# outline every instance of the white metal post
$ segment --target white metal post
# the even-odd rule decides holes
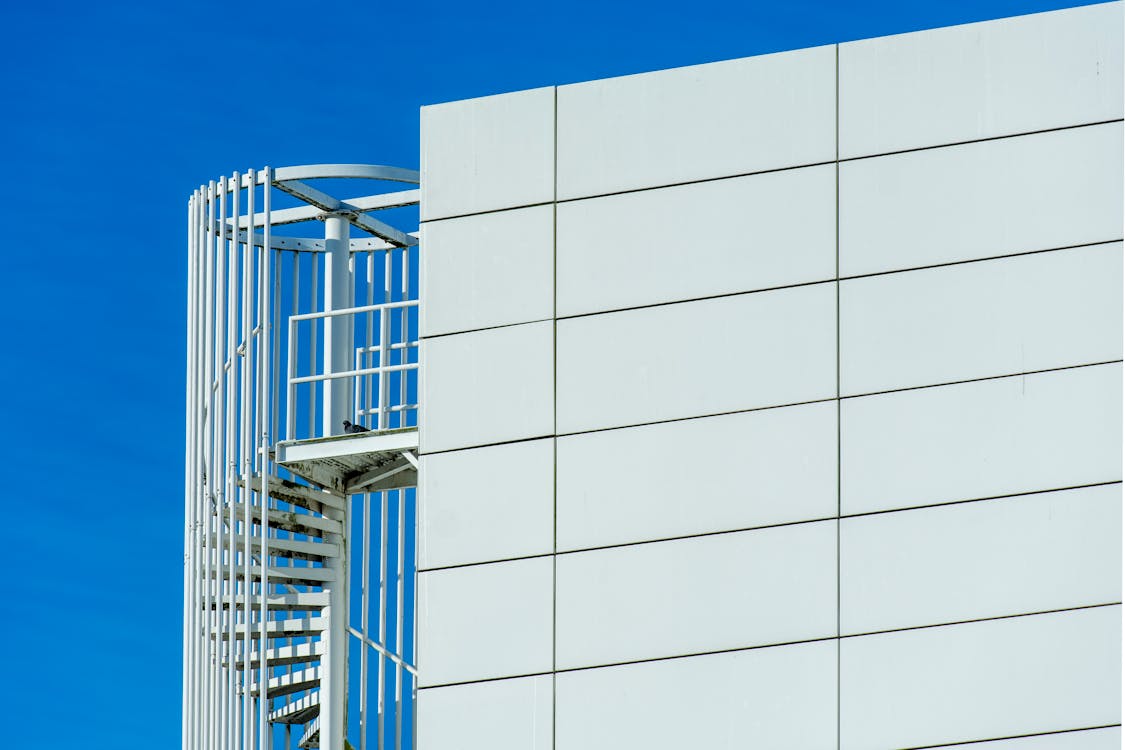
[[[322,635],[324,650],[322,657],[320,731],[319,746],[321,750],[343,750],[343,741],[346,725],[345,717],[346,705],[348,633],[347,625],[349,612],[347,590],[348,548],[344,536],[350,527],[349,513],[324,507],[325,515],[341,521],[344,534],[326,534],[325,541],[336,545],[340,551],[338,557],[326,559],[326,566],[333,570],[334,578],[328,590],[329,606],[322,612],[328,623],[328,628]]]
[[[330,215],[325,218],[325,242],[326,250],[324,311],[351,307],[350,249],[349,244],[350,234],[349,223],[344,216]],[[353,343],[351,333],[351,316],[337,316],[324,319],[324,359],[326,372],[344,372],[350,369],[350,355]],[[343,421],[353,419],[350,410],[350,378],[340,378],[324,382],[322,436],[343,434]]]
[[[334,571],[334,579],[329,588],[328,629],[323,635],[325,652],[322,661],[320,734],[320,750],[342,750],[345,728],[347,652],[347,546],[342,534],[339,538],[325,540],[338,544],[341,554],[325,563]],[[349,242],[350,229],[346,217],[330,214],[325,219],[325,311],[351,307],[350,249]],[[330,316],[324,320],[324,359],[326,372],[344,372],[350,369],[350,355],[353,344],[351,332],[351,316]],[[343,421],[351,418],[350,378],[339,378],[324,382],[322,435],[343,434]],[[345,534],[350,525],[347,512],[333,512],[332,516],[342,521]]]

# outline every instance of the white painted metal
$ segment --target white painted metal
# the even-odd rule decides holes
[[[365,216],[370,211],[416,204],[418,189],[339,200],[306,182],[324,178],[374,179],[418,183],[416,172],[363,165],[324,165],[298,168],[249,170],[200,186],[188,200],[188,249],[183,698],[183,749],[270,750],[300,746],[340,750],[347,737],[355,747],[365,747],[369,724],[393,726],[399,747],[415,724],[404,712],[406,690],[414,691],[414,660],[403,652],[407,629],[413,630],[413,607],[404,602],[415,567],[405,543],[412,489],[362,495],[364,534],[349,540],[351,499],[307,485],[282,464],[289,450],[311,462],[333,460],[338,453],[354,464],[388,437],[398,447],[394,466],[369,465],[357,473],[357,487],[402,487],[416,472],[417,433],[380,436],[378,429],[416,424],[417,403],[409,403],[417,376],[416,299],[410,299],[417,237]],[[349,638],[355,636],[364,665],[360,736],[346,715],[349,669]],[[365,565],[360,595],[364,613],[378,600],[380,623],[348,623],[348,564],[353,555]],[[369,423],[377,431],[335,443],[337,454],[314,441],[340,433],[345,419]],[[325,239],[277,236],[277,226],[322,219]],[[367,662],[395,676],[374,695],[366,690]],[[273,211],[275,189],[303,198],[310,206]],[[354,255],[364,253],[367,280],[358,301]],[[385,284],[382,304],[373,299],[376,283]],[[350,238],[351,225],[373,236]],[[382,579],[378,590],[368,584],[376,573]]]
[[[351,296],[349,264],[350,254],[348,246],[349,225],[342,215],[332,215],[325,218],[326,268],[325,291],[325,312],[348,307]],[[326,373],[337,373],[347,370],[352,338],[351,331],[351,318],[333,315],[325,318],[324,357]],[[343,434],[343,421],[349,418],[350,396],[348,390],[349,382],[340,378],[329,381],[324,391],[322,435]]]

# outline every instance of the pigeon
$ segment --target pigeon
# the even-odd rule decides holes
[[[358,424],[354,424],[348,420],[344,420],[343,423],[345,433],[361,433],[371,431],[367,428]]]

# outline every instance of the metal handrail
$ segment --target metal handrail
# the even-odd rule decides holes
[[[396,372],[405,373],[418,370],[419,362],[388,363],[389,355],[397,350],[404,358],[410,349],[418,349],[418,340],[390,341],[390,326],[386,324],[388,311],[418,308],[419,300],[398,301],[298,314],[289,316],[288,337],[286,423],[286,440],[295,439],[297,412],[297,385],[309,383],[319,383],[348,378],[360,379],[372,376],[383,376]],[[356,347],[357,353],[378,354],[380,365],[371,367],[356,367],[350,370],[334,372],[330,371],[298,376],[296,370],[299,359],[297,351],[297,327],[300,322],[361,314],[378,314],[382,319],[380,329],[382,338],[378,344]],[[376,416],[375,429],[387,429],[389,414],[417,408],[417,404],[390,404],[390,389],[385,386],[378,389],[377,406],[367,406],[356,411]],[[309,409],[315,411],[316,395],[315,390],[310,394]],[[361,383],[357,382],[355,393],[361,393]]]

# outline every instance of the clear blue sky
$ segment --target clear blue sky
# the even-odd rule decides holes
[[[290,2],[9,2],[0,11],[3,251],[0,269],[4,334],[0,353],[0,463],[7,471],[1,496],[7,521],[3,618],[9,717],[0,743],[11,748],[169,748],[179,744],[181,628],[185,238],[185,199],[197,184],[239,168],[326,162],[366,162],[418,167],[418,107],[424,104],[784,50],[1072,6],[1075,0],[945,0],[928,3],[874,0],[638,2],[384,2],[315,4]]]

